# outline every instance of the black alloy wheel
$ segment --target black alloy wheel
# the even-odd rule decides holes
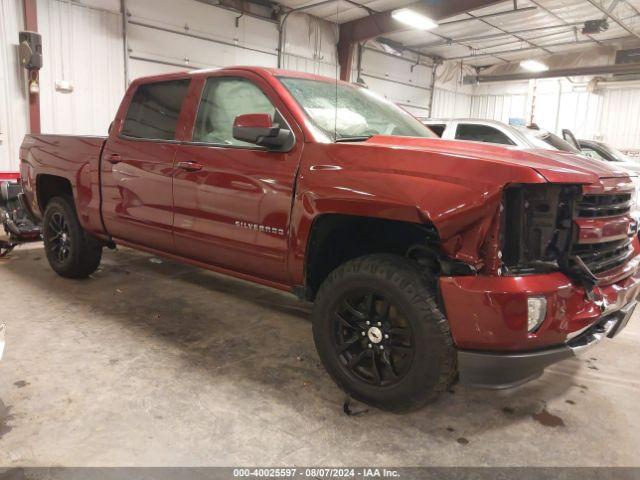
[[[389,386],[401,380],[407,373],[413,360],[414,350],[414,341],[411,327],[396,305],[382,294],[371,291],[346,294],[334,312],[335,320],[335,331],[334,340],[336,351],[345,368],[355,377],[364,382],[378,386]]]
[[[49,219],[45,227],[49,245],[48,246],[52,254],[54,259],[57,259],[62,265],[69,257],[72,245],[68,223],[61,212],[55,212]]]

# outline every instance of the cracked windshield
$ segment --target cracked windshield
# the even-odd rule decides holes
[[[374,135],[389,135],[437,138],[430,130],[409,114],[389,101],[374,94],[366,88],[344,84],[339,84],[323,81],[289,77],[281,77],[280,80],[298,102],[315,125],[336,141],[354,141],[365,140]]]

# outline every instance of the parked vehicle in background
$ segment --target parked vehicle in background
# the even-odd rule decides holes
[[[636,217],[640,217],[640,163],[635,162],[626,156],[621,152],[602,142],[583,140],[578,140],[570,129],[562,129],[562,135],[565,141],[580,149],[582,155],[601,161],[608,162],[614,162],[617,168],[622,168],[630,174],[635,185],[636,191],[635,202],[633,208],[633,213]]]
[[[635,161],[620,151],[603,142],[588,140],[578,140],[582,154],[595,159],[610,162],[615,162],[616,166],[622,167],[632,172],[640,173],[640,162]]]
[[[580,153],[580,151],[558,136],[548,131],[532,126],[513,126],[494,120],[472,119],[440,119],[420,118],[420,121],[441,138],[472,141],[515,146],[523,148],[538,148],[559,150],[572,153]]]
[[[458,378],[466,384],[503,388],[516,385],[540,375],[546,366],[573,356],[622,330],[632,315],[640,289],[640,246],[630,208],[634,187],[627,173],[603,162],[547,149],[525,150],[481,143],[441,140],[409,114],[366,89],[314,75],[253,67],[237,67],[206,71],[195,71],[138,79],[127,90],[107,138],[53,135],[26,135],[20,151],[22,183],[32,214],[42,219],[46,254],[52,269],[65,278],[85,278],[98,268],[104,246],[126,245],[287,291],[313,303],[313,336],[322,363],[338,385],[355,398],[383,408],[401,410],[416,409],[446,390]]]

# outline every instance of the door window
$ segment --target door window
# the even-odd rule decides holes
[[[514,143],[503,133],[496,128],[484,125],[470,124],[458,124],[456,134],[456,139],[482,142],[500,144],[514,145]]]
[[[276,109],[260,88],[248,80],[240,78],[218,78],[214,77],[207,80],[199,107],[193,134],[193,141],[197,142],[235,146],[246,146],[255,148],[255,145],[235,139],[233,135],[233,124],[236,117],[243,114],[266,113],[270,115],[275,123],[282,123],[282,119],[276,115]]]
[[[425,124],[431,131],[439,137],[443,137],[442,136],[445,130],[446,126],[445,124]]]
[[[173,140],[182,103],[186,94],[189,83],[189,79],[143,84],[138,87],[129,106],[121,134],[129,137],[146,139],[165,140]]]
[[[582,154],[594,159],[603,161],[607,160],[604,158],[595,150],[587,148],[583,148],[581,151]]]

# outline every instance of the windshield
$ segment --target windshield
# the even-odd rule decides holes
[[[289,91],[315,125],[336,141],[363,140],[374,135],[389,135],[438,138],[435,134],[412,116],[392,103],[374,94],[366,88],[315,80],[289,77],[280,77],[280,81]]]
[[[574,153],[582,153],[575,148],[569,143],[558,136],[549,132],[542,130],[537,130],[526,127],[514,127],[523,135],[524,135],[531,145],[536,148],[553,149]]]

